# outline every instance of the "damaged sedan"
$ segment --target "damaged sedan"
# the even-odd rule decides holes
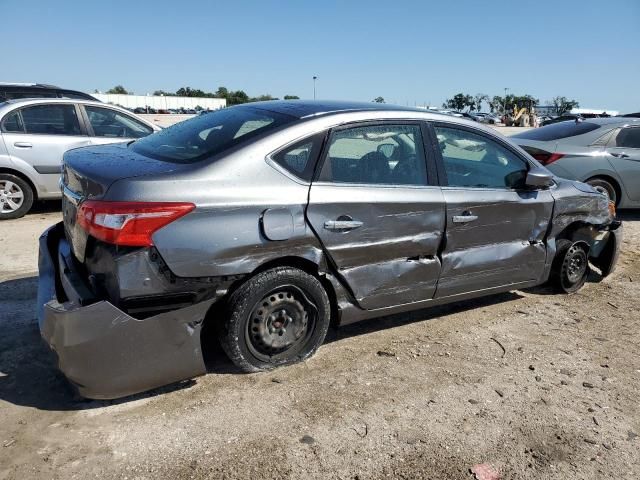
[[[330,326],[552,282],[559,292],[573,293],[583,286],[592,265],[604,276],[612,272],[618,257],[622,229],[609,198],[583,183],[557,178],[521,149],[491,129],[467,120],[419,110],[384,105],[339,102],[274,101],[239,105],[195,118],[131,143],[75,149],[65,154],[62,180],[64,221],[45,231],[40,240],[38,318],[41,334],[56,355],[59,367],[83,397],[116,398],[205,374],[203,329],[212,330],[233,363],[243,371],[254,372],[305,360],[321,346]]]

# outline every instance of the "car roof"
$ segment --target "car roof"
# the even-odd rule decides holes
[[[289,101],[270,101],[256,102],[240,105],[251,107],[258,108],[292,116],[301,119],[316,116],[333,114],[347,112],[372,111],[397,111],[426,112],[426,110],[417,108],[370,102],[337,101],[315,100],[291,100]]]
[[[627,125],[640,125],[640,118],[628,117],[601,117],[597,118],[588,118],[583,121],[586,122],[596,124],[603,126]]]
[[[0,103],[0,108],[7,106],[13,107],[19,105],[26,105],[46,103],[77,103],[90,104],[98,106],[108,106],[117,107],[114,105],[106,104],[97,100],[77,99],[36,97],[34,98],[14,99],[10,99]]]

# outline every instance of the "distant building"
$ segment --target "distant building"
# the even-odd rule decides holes
[[[206,110],[215,110],[226,107],[226,99],[216,98],[192,97],[170,96],[137,95],[117,94],[106,94],[96,93],[91,95],[102,102],[113,104],[132,109],[137,107],[144,108],[149,107],[157,110],[182,109],[194,109],[198,106]]]

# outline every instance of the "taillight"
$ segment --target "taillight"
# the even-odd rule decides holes
[[[156,231],[192,211],[196,206],[191,203],[165,202],[116,202],[88,200],[82,203],[77,213],[77,221],[91,236],[108,243],[125,246],[153,246],[152,236]]]
[[[564,154],[544,152],[540,151],[540,153],[531,154],[532,157],[539,161],[544,165],[548,165],[563,157]]]

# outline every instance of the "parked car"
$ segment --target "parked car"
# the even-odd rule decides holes
[[[88,94],[74,90],[64,89],[56,86],[36,83],[12,83],[0,82],[0,102],[13,99],[36,98],[56,98],[79,99],[99,101]]]
[[[65,153],[63,176],[63,221],[46,231],[40,239],[38,319],[42,336],[56,353],[60,368],[86,398],[115,398],[205,373],[202,329],[216,332],[225,352],[239,369],[251,372],[293,363],[310,357],[324,341],[331,321],[340,324],[537,285],[551,279],[559,291],[574,292],[584,284],[592,261],[605,277],[614,269],[622,233],[608,198],[588,185],[557,178],[509,140],[489,128],[458,118],[376,103],[259,101],[200,115],[132,143],[76,149]]]
[[[640,119],[618,117],[598,118],[581,121],[567,121],[520,133],[510,138],[558,176],[585,182],[607,194],[612,201],[621,208],[631,208],[640,207]]]
[[[63,154],[70,149],[84,146],[127,141],[145,136],[160,128],[120,108],[95,101],[58,99],[43,99],[11,100],[0,104],[0,193],[0,220],[19,218],[27,213],[35,200],[55,199],[61,197],[59,182]]]
[[[496,124],[501,123],[501,121],[498,117],[493,114],[489,113],[478,112],[474,114],[476,118],[476,121],[487,124]]]

